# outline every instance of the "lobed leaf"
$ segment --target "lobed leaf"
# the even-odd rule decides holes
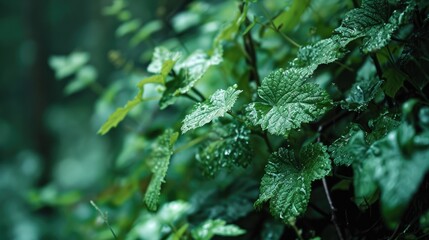
[[[311,190],[311,182],[317,179],[321,179],[331,171],[329,156],[326,152],[326,147],[319,143],[317,144],[311,144],[304,146],[298,154],[291,150],[281,148],[270,156],[269,161],[265,168],[265,173],[262,179],[259,199],[255,202],[255,206],[260,206],[265,202],[269,201],[271,213],[287,224],[293,222],[297,217],[305,212],[309,201]]]
[[[209,99],[202,103],[197,103],[183,121],[183,124],[181,129],[183,133],[188,131],[202,126],[208,123],[217,118],[222,116],[226,113],[232,108],[238,97],[238,95],[243,91],[239,90],[236,90],[236,84],[226,90],[221,89],[216,91]]]
[[[300,127],[301,123],[307,123],[315,120],[321,116],[332,106],[332,102],[327,92],[314,83],[305,82],[305,79],[311,75],[315,67],[308,67],[306,68],[292,68],[285,70],[280,69],[271,73],[263,80],[262,84],[258,90],[258,94],[262,101],[253,103],[248,105],[247,109],[250,120],[255,124],[261,125],[262,129],[267,130],[271,133],[277,135],[286,135],[292,129]]]

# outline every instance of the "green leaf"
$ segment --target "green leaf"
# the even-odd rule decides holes
[[[218,123],[213,126],[213,131],[208,141],[199,148],[199,152],[196,156],[197,161],[200,163],[203,169],[203,174],[212,177],[222,168],[226,168],[230,169],[235,166],[247,167],[252,158],[252,152],[249,144],[250,130],[244,126],[237,123],[232,123],[224,125]]]
[[[274,25],[279,29],[283,29],[281,30],[287,32],[293,30],[293,28],[297,27],[300,22],[301,18],[305,11],[310,5],[311,1],[307,0],[303,1],[297,0],[293,0],[295,1],[288,1],[288,4],[284,11],[279,15],[275,18],[273,20]]]
[[[142,80],[136,85],[139,89],[139,90],[138,94],[132,100],[128,101],[126,105],[122,108],[118,108],[114,113],[110,115],[108,119],[102,126],[97,133],[103,135],[107,133],[110,129],[115,127],[125,118],[129,111],[130,111],[136,106],[143,101],[142,94],[143,96],[144,89],[144,85],[150,83],[155,83],[159,84],[164,82],[164,76],[160,75],[156,75]],[[171,65],[170,61],[167,61],[165,65],[169,66]],[[163,69],[165,69],[164,67],[163,65]]]
[[[149,22],[142,27],[135,35],[131,38],[130,43],[131,46],[136,46],[143,41],[152,35],[153,33],[158,31],[162,29],[163,25],[161,21],[159,20],[156,20]]]
[[[398,224],[403,213],[412,197],[417,190],[423,178],[429,169],[429,162],[426,160],[429,159],[429,139],[425,134],[416,135],[413,127],[406,124],[403,124],[380,140],[375,142],[371,147],[364,158],[361,171],[361,178],[355,178],[355,185],[365,184],[369,182],[375,183],[381,191],[381,206],[383,216],[391,228]],[[369,180],[363,183],[362,178]]]
[[[285,70],[280,69],[269,74],[263,81],[258,90],[258,94],[262,101],[253,103],[248,105],[247,109],[250,120],[255,124],[261,125],[262,129],[267,130],[272,134],[279,135],[286,135],[292,129],[300,127],[301,123],[307,123],[316,120],[321,116],[332,106],[332,102],[327,92],[321,88],[316,84],[304,81],[311,75],[313,68],[292,68]]]
[[[226,113],[232,108],[238,97],[238,95],[243,91],[239,90],[236,90],[236,84],[226,90],[221,89],[216,91],[209,99],[201,103],[197,103],[183,121],[183,124],[181,129],[183,133],[188,131],[202,126],[208,123],[217,118],[222,116]]]
[[[166,83],[166,89],[160,101],[161,110],[172,104],[176,101],[176,97],[180,95],[184,94],[190,91],[194,86],[198,80],[200,80],[211,66],[219,64],[222,60],[222,48],[217,48],[211,57],[203,52],[199,50],[196,51],[189,56],[183,61],[178,63],[175,69],[177,76],[172,80]]]
[[[84,66],[78,70],[75,78],[66,86],[65,91],[66,94],[69,95],[79,91],[83,89],[92,83],[95,82],[98,75],[96,69],[92,66],[87,66]]]
[[[142,102],[142,91],[138,91],[140,92],[131,100],[127,102],[125,106],[117,109],[114,113],[109,116],[108,120],[104,123],[100,129],[99,128],[98,134],[103,135],[105,135],[110,129],[115,127],[125,118],[129,111],[130,111],[136,106],[140,103]]]
[[[314,66],[314,70],[318,65],[327,64],[335,61],[338,59],[343,57],[346,52],[344,46],[349,42],[336,35],[330,38],[324,39],[310,45],[305,46],[300,48],[298,52],[297,58],[293,61],[292,66],[297,67]]]
[[[170,158],[173,153],[173,147],[178,137],[178,133],[168,128],[162,135],[158,137],[152,147],[152,151],[149,156],[147,160],[153,174],[151,180],[147,189],[144,197],[144,201],[149,210],[154,211],[157,209],[158,205],[161,188],[161,184],[163,183],[169,166]]]
[[[197,240],[208,240],[212,238],[212,237],[216,235],[223,236],[238,236],[244,234],[246,231],[233,224],[226,225],[226,222],[218,219],[219,220],[208,220],[199,226],[193,229],[191,233],[193,238]]]
[[[166,75],[169,74],[164,71],[166,70],[162,71],[164,66],[165,62],[169,61],[170,62],[175,62],[179,60],[181,56],[181,52],[172,52],[167,49],[163,47],[156,47],[153,54],[151,63],[149,65],[147,69],[148,72],[158,74]]]
[[[381,88],[382,81],[376,76],[376,70],[374,65],[368,60],[359,70],[356,77],[356,81],[353,85],[350,91],[349,91],[345,100],[341,102],[341,108],[356,111],[362,111],[366,110],[367,106],[377,95],[382,93]]]
[[[403,84],[407,77],[406,74],[401,71],[394,66],[392,66],[383,71],[383,78],[386,79],[385,85],[384,83],[382,87],[386,95],[393,98],[401,87],[403,86]]]
[[[353,125],[350,129],[348,133],[342,136],[334,142],[332,144],[329,148],[331,155],[334,160],[335,165],[344,165],[349,166],[360,159],[362,155],[366,153],[368,146],[365,140],[365,134],[357,125]]]
[[[259,198],[254,205],[259,207],[265,202],[269,201],[271,214],[281,219],[284,223],[289,224],[306,211],[311,192],[311,182],[317,179],[321,179],[331,171],[329,156],[326,152],[326,147],[319,143],[317,144],[310,144],[303,147],[297,155],[293,150],[281,148],[270,156],[269,161],[265,168],[265,173],[262,179]]]
[[[133,20],[125,22],[118,27],[116,31],[116,36],[121,37],[133,32],[134,32],[139,28],[141,23],[140,20],[136,19]]]
[[[338,33],[343,37],[351,40],[363,37],[362,51],[365,53],[372,52],[382,48],[390,42],[392,35],[399,27],[402,24],[407,20],[414,6],[409,5],[404,11],[396,10],[391,12],[387,1],[383,0],[364,0],[360,8],[354,9],[348,12],[342,22],[341,26],[335,30]]]
[[[49,61],[49,65],[54,69],[55,73],[55,77],[59,80],[69,76],[75,73],[86,64],[87,64],[90,58],[89,54],[84,52],[74,52],[67,56],[54,56],[50,57]]]

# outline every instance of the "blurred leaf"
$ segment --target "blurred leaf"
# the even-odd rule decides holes
[[[243,91],[239,90],[236,90],[236,84],[226,90],[221,89],[216,91],[209,99],[201,103],[197,103],[186,117],[183,121],[183,124],[181,128],[182,132],[184,133],[188,131],[202,126],[212,121],[213,120],[223,116],[232,108],[236,101],[239,94]]]
[[[136,19],[133,20],[125,22],[118,27],[116,31],[116,36],[118,37],[122,37],[126,35],[136,31],[140,26],[141,23],[140,20]]]
[[[386,80],[382,88],[384,91],[386,95],[393,98],[401,87],[403,86],[403,84],[406,79],[406,74],[392,66],[383,71],[383,76]]]
[[[59,80],[69,76],[75,73],[86,64],[87,64],[90,58],[89,54],[84,52],[74,52],[67,56],[53,56],[49,58],[49,63],[50,67],[54,69],[56,78]]]
[[[147,189],[144,197],[144,201],[149,210],[154,211],[158,208],[157,207],[161,190],[161,185],[164,181],[168,169],[170,158],[173,153],[173,146],[176,141],[178,137],[178,133],[170,129],[168,129],[156,140],[152,147],[152,151],[146,161],[147,161],[151,168],[153,175]]]
[[[92,66],[87,66],[84,66],[78,70],[76,77],[66,86],[65,91],[66,94],[69,95],[79,91],[83,89],[91,84],[96,81],[98,75],[96,69]]]
[[[222,220],[208,220],[201,225],[193,229],[191,233],[192,233],[192,237],[196,240],[210,240],[214,235],[225,236],[237,236],[241,235],[245,233],[245,230],[242,229],[237,226],[232,224],[226,225],[226,222]]]
[[[161,21],[159,20],[155,20],[145,24],[135,35],[131,38],[130,43],[131,46],[136,46],[149,37],[154,33],[162,29],[163,25]]]
[[[282,29],[282,31],[289,32],[291,31],[299,25],[301,18],[305,11],[310,5],[311,1],[309,0],[303,0],[305,1],[297,0],[288,0],[290,1],[286,1],[287,6],[285,8],[273,21],[274,25],[279,29]]]
[[[372,145],[363,161],[360,172],[361,177],[355,177],[355,185],[360,185],[364,186],[369,184],[373,185],[376,184],[381,189],[382,212],[385,219],[391,228],[395,227],[398,223],[403,212],[407,207],[409,202],[413,195],[417,190],[423,178],[429,169],[429,163],[425,160],[429,158],[429,138],[422,137],[425,135],[415,135],[414,128],[406,124],[402,124],[398,129],[391,132],[386,136]],[[357,197],[369,197],[368,191]]]
[[[311,182],[315,180],[320,179],[327,175],[331,170],[329,156],[326,152],[326,147],[320,144],[311,144],[303,147],[297,155],[293,150],[281,148],[270,156],[269,161],[265,168],[265,173],[262,179],[259,199],[255,202],[255,206],[259,207],[265,202],[270,201],[270,211],[275,217],[280,218],[285,224],[291,224],[300,215],[306,211],[311,192]]]
[[[419,220],[420,224],[420,227],[423,232],[424,233],[428,233],[429,231],[429,211],[426,211],[425,213],[421,215]]]
[[[263,227],[263,229],[261,233],[261,239],[268,240],[280,240],[283,234],[285,228],[283,223],[274,219],[270,219],[266,221],[265,220]]]

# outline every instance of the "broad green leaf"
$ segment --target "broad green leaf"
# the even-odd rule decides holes
[[[299,67],[314,66],[314,70],[318,65],[327,64],[335,61],[338,59],[343,57],[346,52],[344,46],[349,42],[345,39],[341,39],[339,36],[335,35],[330,38],[324,39],[310,45],[305,46],[300,48],[298,52],[297,58],[293,61],[292,66]]]
[[[89,54],[84,52],[74,52],[67,56],[53,56],[49,58],[49,63],[50,67],[54,69],[56,79],[59,80],[69,76],[75,73],[86,64],[87,64],[90,58]]]
[[[381,86],[382,82],[376,75],[376,70],[374,65],[370,61],[366,61],[366,62],[359,70],[356,77],[356,81],[350,90],[347,94],[346,100],[341,102],[341,107],[353,111],[362,111],[366,110],[367,106],[378,94],[382,94],[381,90]]]
[[[253,157],[249,143],[250,130],[246,128],[246,127],[236,123],[232,123],[224,125],[218,123],[213,126],[213,132],[208,141],[203,144],[199,149],[196,159],[202,166],[204,175],[212,177],[222,168],[226,168],[230,169],[235,166],[247,167]]]
[[[229,224],[227,225],[225,221],[221,220],[217,219],[219,220],[208,220],[199,226],[198,226],[192,230],[192,237],[196,240],[210,240],[213,236],[217,235],[222,236],[238,236],[244,234],[246,231],[233,224]]]
[[[351,39],[351,40],[363,37],[362,51],[365,53],[372,52],[382,48],[390,42],[392,35],[407,19],[413,8],[413,5],[409,5],[405,10],[394,10],[392,13],[386,0],[364,0],[360,8],[354,9],[347,13],[340,27],[335,30],[338,33],[343,37]]]
[[[311,182],[315,180],[320,179],[327,175],[331,170],[329,156],[326,151],[326,147],[318,143],[319,144],[311,144],[304,146],[298,154],[292,150],[281,148],[270,156],[269,161],[265,168],[265,173],[262,179],[259,198],[254,205],[259,207],[265,202],[269,201],[271,214],[280,219],[288,225],[305,212],[308,204],[311,192]]]
[[[359,160],[363,154],[365,154],[368,148],[367,144],[365,140],[365,134],[357,125],[353,125],[350,129],[348,133],[342,136],[334,142],[332,144],[329,148],[329,152],[330,152],[335,164],[338,165],[344,165],[349,166],[353,163]]]
[[[226,113],[232,108],[238,97],[238,95],[243,91],[239,90],[236,90],[236,84],[226,90],[221,89],[216,91],[209,99],[201,103],[197,103],[183,121],[183,124],[181,129],[183,133],[188,131],[202,126],[208,123],[217,118],[222,116]]]
[[[161,190],[161,185],[164,181],[168,169],[170,158],[173,153],[173,146],[176,141],[178,137],[178,133],[168,128],[160,137],[159,136],[152,147],[152,152],[146,160],[150,166],[153,174],[151,180],[147,189],[144,197],[144,201],[149,210],[154,211],[157,209]]]
[[[249,117],[253,123],[261,125],[262,129],[267,130],[272,134],[279,135],[286,135],[292,129],[300,127],[301,123],[307,123],[316,120],[321,116],[332,106],[332,102],[327,92],[321,88],[316,84],[305,81],[312,74],[313,68],[291,68],[284,71],[280,69],[269,74],[263,81],[258,90],[258,95],[263,101],[252,103],[247,107]]]
[[[108,120],[104,123],[100,129],[99,128],[98,134],[103,135],[105,135],[110,129],[115,127],[125,118],[129,111],[130,111],[136,106],[140,103],[142,102],[142,91],[138,91],[140,92],[131,100],[127,102],[125,106],[117,109],[114,113],[109,116]]]
[[[426,160],[429,159],[429,139],[425,134],[415,135],[415,131],[413,127],[403,123],[400,127],[391,132],[386,136],[373,144],[363,159],[362,169],[360,169],[361,178],[355,178],[355,186],[365,184],[369,182],[377,185],[381,192],[381,206],[383,215],[389,226],[393,227],[398,224],[401,216],[415,192],[416,192],[423,178],[429,169],[429,162]],[[367,182],[363,182],[362,179],[367,179]]]
[[[243,10],[241,13],[236,15],[236,17],[221,30],[214,40],[213,44],[213,48],[215,49],[219,47],[222,42],[223,41],[232,40],[237,36],[240,29],[240,27],[244,22],[247,17],[247,14],[249,7],[248,3],[244,5]]]

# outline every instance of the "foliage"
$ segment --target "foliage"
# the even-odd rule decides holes
[[[407,234],[420,238],[427,236],[427,201],[429,161],[429,75],[425,67],[429,60],[428,41],[429,23],[427,2],[414,0],[400,1],[373,0],[353,1],[274,1],[188,1],[175,12],[144,22],[131,14],[132,1],[114,0],[103,12],[118,19],[116,37],[128,43],[122,53],[112,54],[112,60],[124,79],[105,83],[109,85],[99,98],[95,115],[100,127],[98,133],[123,147],[111,151],[115,154],[114,177],[94,199],[100,209],[109,208],[112,217],[102,214],[110,229],[96,227],[91,238],[106,238],[111,230],[121,239],[213,239],[215,235],[243,239],[350,239],[381,238],[400,239]],[[97,71],[91,69],[89,54],[75,52],[65,57],[52,57],[50,63],[59,79],[76,74],[76,78],[66,92],[71,93],[95,83]],[[35,205],[68,205],[79,200],[55,202],[36,191],[30,197]],[[133,59],[122,59],[121,55],[129,49],[142,55]],[[108,106],[109,116],[97,113]]]

